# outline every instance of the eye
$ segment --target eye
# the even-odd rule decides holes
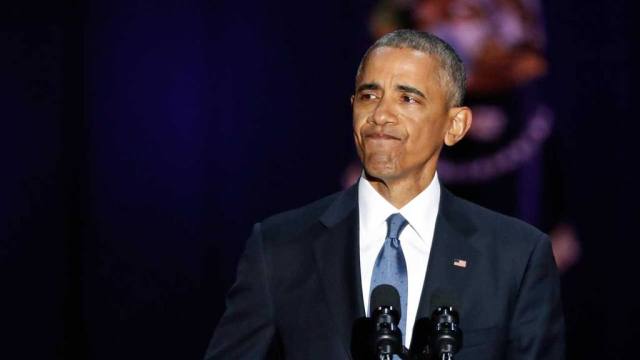
[[[410,104],[417,103],[418,103],[417,99],[411,95],[403,94],[402,97],[402,101],[406,103],[412,103]]]
[[[371,93],[366,93],[362,92],[364,93],[360,93],[359,98],[361,100],[373,100],[377,98],[377,97],[375,94]]]

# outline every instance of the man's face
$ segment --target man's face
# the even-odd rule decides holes
[[[438,77],[439,65],[437,59],[427,54],[412,49],[402,48],[380,47],[371,52],[356,84],[356,91],[352,100],[354,136],[358,153],[368,175],[386,181],[418,177],[435,170],[437,159],[450,123],[447,92]]]

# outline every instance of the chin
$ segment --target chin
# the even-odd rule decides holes
[[[398,176],[400,168],[399,159],[397,154],[386,152],[381,152],[366,152],[360,156],[363,167],[367,175],[382,180],[392,179],[397,176]]]
[[[387,180],[385,179],[394,178],[397,174],[397,170],[396,172],[395,166],[391,166],[390,164],[384,164],[377,163],[375,164],[365,164],[364,167],[367,176],[375,178],[382,180]]]

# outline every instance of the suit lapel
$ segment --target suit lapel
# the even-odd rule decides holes
[[[346,340],[351,339],[353,326],[356,320],[365,316],[362,291],[359,257],[359,228],[357,190],[357,184],[341,194],[319,219],[322,225],[314,236],[314,253],[326,300],[334,322],[337,336],[342,340],[346,353],[350,356],[350,343]],[[441,186],[441,198],[427,270],[416,318],[416,326],[423,326],[421,319],[430,317],[435,307],[443,305],[457,306],[457,300],[462,298],[471,278],[470,274],[478,257],[478,252],[471,243],[470,239],[475,231],[464,212],[459,211],[456,205],[459,200]],[[466,261],[465,266],[453,264],[457,260]],[[412,343],[419,338],[414,327],[414,334]]]
[[[350,353],[350,345],[347,340],[351,338],[353,325],[356,319],[364,316],[358,246],[359,223],[357,207],[357,185],[342,193],[319,220],[323,226],[315,238],[314,243],[315,258],[327,302],[334,321],[336,333],[343,342],[346,353]]]
[[[440,205],[435,227],[433,243],[430,253],[428,267],[419,304],[416,320],[430,316],[434,309],[439,306],[446,305],[459,306],[458,300],[462,298],[471,278],[470,274],[473,270],[478,253],[471,243],[470,239],[475,230],[467,219],[465,214],[457,209],[456,204],[458,200],[442,186]]]

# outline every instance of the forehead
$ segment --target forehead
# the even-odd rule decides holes
[[[394,79],[395,81],[410,82],[416,85],[420,83],[427,84],[437,79],[439,68],[439,63],[435,56],[410,48],[403,48],[381,47],[374,50],[369,54],[359,77],[356,83],[371,82],[384,82]]]

